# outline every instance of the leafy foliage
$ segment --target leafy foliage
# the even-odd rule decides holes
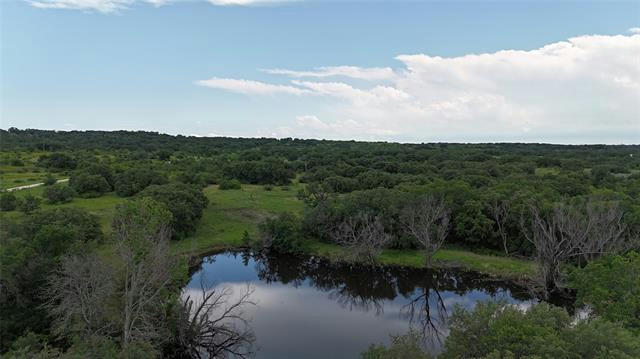
[[[268,218],[259,224],[258,228],[260,244],[263,248],[281,253],[293,253],[301,251],[302,240],[300,232],[300,222],[298,218],[290,213],[284,212],[274,218]]]
[[[626,327],[640,334],[640,253],[632,251],[625,255],[608,256],[589,263],[586,267],[574,270],[571,277],[571,284],[577,291],[577,304],[586,305],[593,311],[592,315],[600,316],[608,320],[624,323]]]
[[[163,185],[152,185],[148,187],[140,193],[140,197],[150,197],[166,206],[172,214],[171,225],[174,239],[181,239],[195,231],[196,226],[209,202],[200,189],[193,186],[181,183],[170,183]]]
[[[71,201],[76,194],[74,190],[70,186],[66,185],[59,184],[55,185],[49,186],[44,189],[42,194],[49,204],[66,203]]]

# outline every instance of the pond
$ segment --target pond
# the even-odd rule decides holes
[[[246,253],[227,252],[206,257],[185,288],[185,294],[198,295],[202,288],[213,289],[231,288],[236,294],[245,290],[248,283],[255,289],[251,297],[258,305],[246,308],[245,313],[256,336],[257,358],[355,358],[372,343],[390,343],[390,334],[404,334],[410,329],[417,330],[424,335],[426,346],[433,352],[439,352],[447,332],[447,319],[456,304],[472,309],[477,301],[499,299],[521,306],[526,307],[537,301],[525,288],[474,273],[446,270],[429,270],[399,267],[373,267],[330,262],[321,258],[307,256],[257,255]]]

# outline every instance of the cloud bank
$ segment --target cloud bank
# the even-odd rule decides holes
[[[277,130],[279,136],[402,140],[408,141],[455,140],[482,141],[532,141],[582,143],[640,142],[640,35],[632,28],[632,35],[602,36],[597,35],[579,36],[529,51],[509,50],[447,58],[422,54],[395,56],[401,65],[397,68],[364,68],[353,66],[323,67],[307,71],[280,69],[262,70],[270,74],[292,78],[289,85],[277,85],[249,80],[216,78],[197,82],[201,85],[248,95],[308,96],[322,98],[316,110],[321,113],[302,114]]]

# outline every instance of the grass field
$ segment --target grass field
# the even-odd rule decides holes
[[[44,178],[47,176],[48,172],[37,166],[36,163],[39,156],[43,154],[39,152],[10,152],[10,153],[0,153],[0,190],[26,185],[44,182]],[[24,165],[21,166],[10,165],[11,159],[20,159]],[[60,173],[50,173],[57,179],[66,178],[66,176]]]
[[[204,211],[202,219],[194,235],[173,245],[172,249],[177,253],[201,253],[224,248],[228,248],[241,245],[241,241],[245,230],[251,235],[255,235],[258,223],[266,217],[285,211],[296,213],[302,212],[303,203],[296,199],[297,186],[289,186],[287,191],[275,186],[272,191],[266,191],[262,186],[252,185],[243,185],[241,190],[219,190],[217,186],[210,186],[204,189],[205,194],[210,201],[209,207]]]
[[[265,218],[285,211],[300,214],[304,204],[295,197],[300,185],[296,184],[285,188],[275,187],[270,191],[265,190],[263,186],[253,185],[243,185],[241,190],[219,190],[217,185],[208,186],[203,190],[211,204],[206,208],[195,233],[186,239],[172,242],[171,249],[173,253],[196,256],[212,252],[241,246],[245,230],[252,236],[256,235],[258,223]],[[438,267],[452,267],[475,271],[504,278],[517,279],[532,278],[535,274],[535,266],[533,262],[519,259],[480,254],[461,249],[442,249],[434,256],[434,265]],[[56,206],[63,207],[76,207],[84,209],[99,216],[104,230],[108,234],[115,206],[126,199],[116,196],[113,192],[101,197],[90,199],[75,198],[72,202]],[[379,259],[382,264],[418,267],[424,266],[424,254],[417,250],[384,250]],[[304,248],[307,253],[340,260],[344,255],[343,249],[339,246],[311,240],[306,240]],[[42,187],[15,192],[19,197],[29,193],[40,196]],[[17,212],[9,212],[8,216],[16,218],[23,215]],[[55,207],[43,203],[43,209]],[[108,253],[109,249],[105,247],[104,252]]]

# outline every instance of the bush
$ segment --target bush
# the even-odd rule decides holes
[[[592,310],[592,314],[603,317],[608,320],[622,322],[628,328],[640,334],[640,252],[631,252],[624,255],[608,256],[589,263],[586,267],[574,270],[571,274],[571,286],[577,290],[577,305],[588,305]]]
[[[258,236],[260,246],[267,250],[272,250],[279,253],[294,253],[302,251],[302,243],[300,219],[292,214],[286,212],[280,214],[274,218],[268,218],[258,225]]]
[[[527,310],[502,302],[479,302],[474,310],[470,311],[459,306],[455,308],[450,320],[450,334],[446,341],[442,358],[518,358],[531,357],[554,358],[634,358],[640,356],[640,342],[630,332],[619,325],[599,319],[589,321],[583,320],[574,326],[571,318],[564,309],[544,303],[534,305]]]
[[[115,182],[115,190],[118,195],[124,197],[133,196],[151,185],[162,185],[168,182],[166,176],[156,171],[145,168],[131,168],[120,174]]]
[[[46,228],[56,227],[70,229],[73,234],[65,239],[69,241],[75,240],[83,242],[96,241],[101,239],[103,235],[98,217],[84,210],[76,208],[56,208],[54,209],[44,210],[34,214],[25,220],[22,225],[23,237],[28,238],[35,238],[42,235]]]
[[[52,153],[52,154],[39,157],[38,164],[47,168],[59,170],[66,170],[75,169],[77,165],[77,161],[70,156],[64,153]]]
[[[66,203],[71,201],[75,195],[75,191],[71,187],[67,185],[55,185],[47,187],[43,190],[43,196],[49,204]]]
[[[26,214],[29,214],[39,209],[40,207],[41,199],[30,194],[28,194],[20,200],[19,201],[17,208],[21,211]]]
[[[107,165],[99,163],[85,163],[81,166],[80,171],[92,175],[98,175],[103,177],[109,185],[109,191],[111,191],[115,185],[115,181],[112,169]]]
[[[417,331],[410,331],[407,335],[391,336],[391,344],[388,348],[383,345],[371,345],[368,350],[360,354],[362,359],[429,359],[433,357],[421,349],[422,337]]]
[[[271,185],[264,185],[263,188],[265,191],[271,191],[273,190],[273,186]]]
[[[47,175],[44,179],[43,183],[45,186],[49,186],[53,185],[57,183],[57,181],[54,176],[50,175],[52,174],[47,174]]]
[[[81,197],[89,198],[98,197],[110,191],[110,186],[105,178],[100,175],[91,174],[84,172],[74,173],[69,180],[69,184]]]
[[[18,204],[18,202],[17,198],[14,193],[10,192],[6,192],[1,194],[0,197],[0,210],[3,211],[12,211],[16,209]]]
[[[140,193],[140,197],[149,197],[167,206],[172,215],[171,225],[173,233],[173,239],[180,239],[194,232],[198,221],[202,216],[203,211],[207,206],[209,202],[202,190],[196,187],[182,183],[171,183],[163,185],[152,185],[148,187]]]
[[[222,190],[234,190],[241,189],[241,185],[239,181],[235,179],[224,179],[220,181],[219,185],[219,189]]]

